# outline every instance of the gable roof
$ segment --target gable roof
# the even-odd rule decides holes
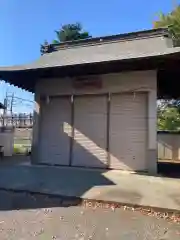
[[[43,55],[36,61],[32,63],[18,66],[4,67],[0,67],[0,78],[18,86],[32,91],[35,83],[35,78],[41,75],[42,71],[56,68],[63,69],[67,68],[70,72],[72,67],[76,66],[80,67],[86,65],[115,62],[123,62],[128,60],[135,61],[138,59],[142,59],[180,55],[180,47],[173,47],[172,40],[167,29],[162,28],[160,29],[156,29],[124,34],[81,40],[45,46],[45,52],[49,52]]]
[[[66,48],[70,47],[81,46],[81,47],[84,46],[96,44],[97,45],[99,44],[117,41],[128,41],[137,39],[148,38],[152,37],[165,36],[170,37],[170,35],[168,29],[169,28],[160,28],[156,29],[153,29],[135,32],[125,33],[121,34],[104,36],[91,38],[75,40],[73,41],[68,41],[55,44],[44,45],[44,53],[48,53]]]
[[[115,35],[108,36],[88,39],[65,42],[58,44],[52,44],[45,46],[46,50],[45,51],[46,53],[37,60],[31,63],[23,65],[7,67],[0,68],[0,71],[5,70],[11,70],[15,71],[58,67],[72,65],[94,63],[108,61],[121,60],[153,56],[169,54],[170,53],[178,52],[180,48],[168,48],[166,44],[164,44],[162,37],[169,38],[169,33],[167,29],[161,28],[159,29],[154,29],[137,32]]]

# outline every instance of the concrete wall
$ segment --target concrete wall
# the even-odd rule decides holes
[[[158,142],[158,160],[169,161],[179,161],[180,163],[180,133],[174,133],[166,132],[168,133],[162,132],[158,132],[157,136]]]
[[[39,130],[40,120],[40,109],[44,105],[40,106],[40,95],[50,96],[71,95],[92,94],[111,93],[140,92],[148,92],[147,111],[147,135],[148,141],[147,152],[148,170],[152,173],[156,173],[157,169],[157,148],[156,119],[157,119],[156,114],[157,82],[156,71],[137,71],[135,72],[127,72],[101,75],[102,83],[102,87],[93,90],[87,89],[77,89],[73,87],[73,79],[69,78],[57,79],[40,79],[36,86],[35,101],[35,110],[34,117],[35,115],[34,124],[32,150],[32,156],[33,162],[37,162],[36,158],[38,157]],[[44,101],[43,104],[47,104]]]
[[[4,154],[4,156],[11,156],[13,155],[14,141],[14,131],[12,130],[3,130],[5,131],[1,131],[0,134],[0,146],[3,146]]]

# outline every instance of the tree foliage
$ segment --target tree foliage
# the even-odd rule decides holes
[[[154,28],[163,27],[168,27],[177,45],[179,45],[180,43],[180,5],[178,6],[176,6],[170,13],[166,14],[160,13],[159,18],[158,20],[154,22]]]
[[[92,37],[87,31],[83,31],[82,26],[80,23],[77,23],[73,24],[67,24],[62,26],[60,30],[56,31],[55,30],[57,40],[53,40],[53,43],[57,43],[69,41],[84,39],[90,38]]]
[[[180,129],[180,101],[178,100],[167,100],[165,101],[160,101],[158,105],[157,113],[158,117],[158,129],[160,130],[179,131]],[[170,13],[166,14],[160,13],[159,18],[158,20],[154,22],[154,28],[164,27],[168,27],[169,30],[173,38],[175,46],[180,46],[180,5],[174,8]]]
[[[83,39],[87,39],[92,37],[89,33],[89,32],[83,30],[82,25],[79,23],[75,23],[73,24],[67,24],[63,25],[60,29],[55,31],[56,35],[56,40],[55,38],[52,42],[52,44],[58,44],[62,42],[78,40]],[[43,54],[46,48],[46,47],[50,44],[45,40],[43,44],[41,44],[40,50],[41,54]],[[51,50],[50,48],[49,50]]]
[[[158,103],[157,111],[158,123],[158,130],[179,131],[180,131],[180,113],[178,107],[172,104],[171,105],[171,101],[162,101]]]

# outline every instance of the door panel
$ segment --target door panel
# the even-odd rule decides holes
[[[115,169],[134,170],[146,170],[146,155],[147,147],[146,143],[147,133],[147,122],[146,124],[147,116],[146,109],[147,105],[146,98],[146,94],[137,93],[135,94],[126,94],[112,95],[111,99],[110,112],[110,146],[110,167]]]
[[[70,98],[64,98],[58,98],[50,99],[50,103],[44,103],[42,107],[41,116],[41,122],[40,145],[40,161],[44,163],[64,165],[69,165],[70,155],[70,139],[72,134],[71,119],[71,103]]]
[[[78,96],[80,97],[75,97],[74,102],[74,139],[72,156],[73,160],[72,159],[72,164],[76,166],[97,167],[107,167],[107,143],[106,139],[107,135],[107,96]]]

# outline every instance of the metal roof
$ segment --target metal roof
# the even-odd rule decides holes
[[[139,44],[133,44],[133,48],[128,42],[124,44],[123,48],[119,49],[118,43],[114,43],[114,46],[108,45],[99,45],[93,46],[86,48],[81,47],[77,48],[71,48],[58,51],[46,54],[40,57],[39,60],[29,64],[21,65],[6,67],[0,67],[0,78],[2,72],[15,71],[33,70],[38,69],[51,68],[69,66],[83,64],[97,63],[102,62],[119,61],[131,59],[150,58],[148,57],[164,56],[173,55],[180,52],[180,47],[172,48],[161,49],[157,49],[152,47],[152,49],[147,46],[136,46]]]
[[[94,38],[85,40],[81,40],[72,42],[68,42],[59,44],[55,44],[53,52],[44,54],[37,60],[31,63],[23,65],[6,67],[0,67],[0,71],[18,71],[49,68],[67,66],[83,64],[96,63],[101,62],[131,59],[149,57],[172,54],[180,52],[180,47],[169,47],[164,44],[162,37],[167,38],[167,30],[163,29],[156,29],[152,30],[149,30],[126,34],[115,35],[113,36],[108,36],[100,38]]]
[[[0,78],[13,84],[15,83],[20,87],[24,87],[29,90],[28,83],[26,84],[29,72],[34,72],[34,73],[38,70],[42,70],[56,68],[64,68],[72,66],[77,66],[110,62],[122,62],[128,60],[134,61],[138,59],[143,59],[152,58],[160,56],[165,56],[178,55],[179,57],[180,51],[180,47],[173,47],[173,45],[168,46],[168,41],[170,40],[167,29],[155,29],[153,30],[149,30],[126,34],[123,34],[90,39],[71,42],[62,43],[60,44],[50,45],[50,49],[54,52],[44,54],[36,61],[32,63],[23,65],[7,67],[0,67]],[[19,83],[18,85],[18,80],[16,79],[20,77],[24,79],[24,83]]]
[[[153,29],[135,32],[125,33],[121,34],[104,36],[91,38],[77,40],[71,41],[62,42],[57,44],[54,44],[44,45],[44,53],[48,53],[72,46],[82,46],[93,44],[105,43],[115,41],[125,41],[134,40],[140,38],[146,38],[153,37],[164,36],[171,37],[170,32],[169,34],[168,28],[160,28],[156,29]]]

